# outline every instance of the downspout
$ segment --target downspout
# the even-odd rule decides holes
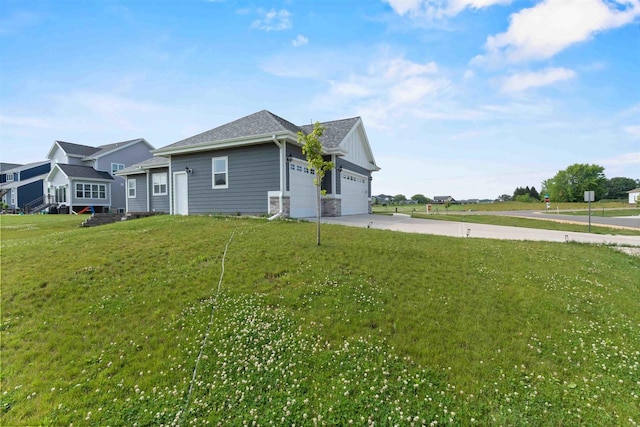
[[[275,135],[272,135],[272,140],[276,145],[279,149],[280,158],[279,162],[280,170],[280,180],[279,203],[279,212],[269,218],[269,221],[283,216],[283,196],[285,184],[284,183],[285,178],[284,167],[283,167],[285,159],[284,152],[284,145],[279,142]]]
[[[146,194],[147,204],[146,208],[147,212],[150,212],[150,202],[152,191],[152,186],[150,186],[149,178],[150,176],[149,170],[147,168],[146,173]]]

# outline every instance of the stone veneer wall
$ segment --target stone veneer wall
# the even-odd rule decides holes
[[[337,217],[341,216],[341,199],[333,198],[324,198],[321,200],[322,206],[322,217]]]
[[[269,202],[270,207],[268,211],[272,214],[276,214],[280,211],[279,206],[279,197],[270,197]],[[286,196],[283,196],[283,213],[285,217],[290,217],[290,197]]]

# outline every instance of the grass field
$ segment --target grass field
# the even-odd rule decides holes
[[[566,223],[557,221],[540,219],[522,218],[510,216],[486,215],[478,214],[466,215],[463,213],[458,213],[449,215],[443,214],[438,215],[419,213],[411,213],[412,217],[434,220],[475,223],[519,227],[550,230],[558,230],[572,232],[590,232],[594,234],[621,235],[640,236],[640,229],[632,229],[616,228],[592,225],[590,231],[588,224],[582,224]]]
[[[446,209],[444,205],[432,204],[432,211],[437,211],[442,214],[449,212],[463,212],[467,211],[478,212],[521,211],[546,211],[546,203],[503,202],[496,202],[494,203],[470,204],[455,204]],[[397,212],[401,213],[422,212],[426,211],[426,205],[393,205],[385,206],[377,205],[373,207],[374,213],[388,213]],[[551,203],[551,210],[555,211],[588,209],[588,203]],[[592,204],[592,210],[613,209],[629,209],[629,204],[624,202],[596,202]]]
[[[369,425],[638,425],[640,417],[640,260],[607,246],[452,238],[323,225],[323,246],[315,247],[315,224],[240,218],[159,216],[90,229],[78,228],[81,217],[51,216],[1,217],[1,425],[252,425]],[[224,277],[220,282],[224,252]]]
[[[640,208],[626,209],[613,209],[591,208],[591,216],[608,217],[638,216],[640,216]],[[577,211],[562,211],[561,214],[572,215],[576,215],[589,216],[589,210],[579,210]]]

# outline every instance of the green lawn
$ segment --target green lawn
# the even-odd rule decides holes
[[[555,243],[460,239],[323,225],[323,246],[316,247],[314,223],[237,218],[159,216],[89,229],[77,227],[83,217],[51,216],[1,217],[1,425],[244,425],[343,425],[347,424],[408,425],[636,425],[640,420],[640,260],[607,246]],[[220,282],[225,247],[224,277]]]
[[[522,211],[546,211],[546,203],[503,202],[495,202],[493,203],[471,204],[453,204],[447,209],[444,205],[432,204],[432,211],[443,214],[447,212],[463,212],[467,211],[478,212]],[[373,206],[374,213],[387,213],[400,212],[398,213],[426,212],[426,205],[417,205],[390,205],[386,206],[378,205]],[[588,208],[588,203],[554,203],[551,203],[551,210],[580,210]],[[601,209],[620,209],[629,208],[629,204],[625,202],[596,202],[592,204],[592,210]]]
[[[550,230],[555,230],[575,232],[589,232],[589,228],[588,224],[578,224],[559,222],[551,220],[523,218],[507,216],[489,215],[474,214],[472,215],[466,215],[459,213],[447,215],[443,214],[436,215],[434,214],[412,213],[412,217],[434,220],[475,223],[519,227]],[[640,229],[632,229],[616,228],[592,225],[590,232],[596,234],[621,235],[640,236]]]
[[[591,208],[591,215],[601,217],[613,217],[636,216],[640,216],[640,208],[618,209],[603,209],[599,207]],[[571,215],[575,215],[588,216],[590,211],[586,210],[572,211],[565,211],[559,212],[562,214]]]

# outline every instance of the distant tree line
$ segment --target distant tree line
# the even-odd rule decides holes
[[[503,201],[537,202],[543,200],[545,195],[549,195],[550,200],[554,202],[584,202],[584,191],[594,191],[596,200],[627,200],[627,192],[640,186],[640,180],[622,177],[606,178],[604,174],[604,167],[593,164],[574,164],[560,171],[553,177],[542,182],[542,189],[540,194],[534,187],[517,187],[512,195],[504,194],[497,199]]]

